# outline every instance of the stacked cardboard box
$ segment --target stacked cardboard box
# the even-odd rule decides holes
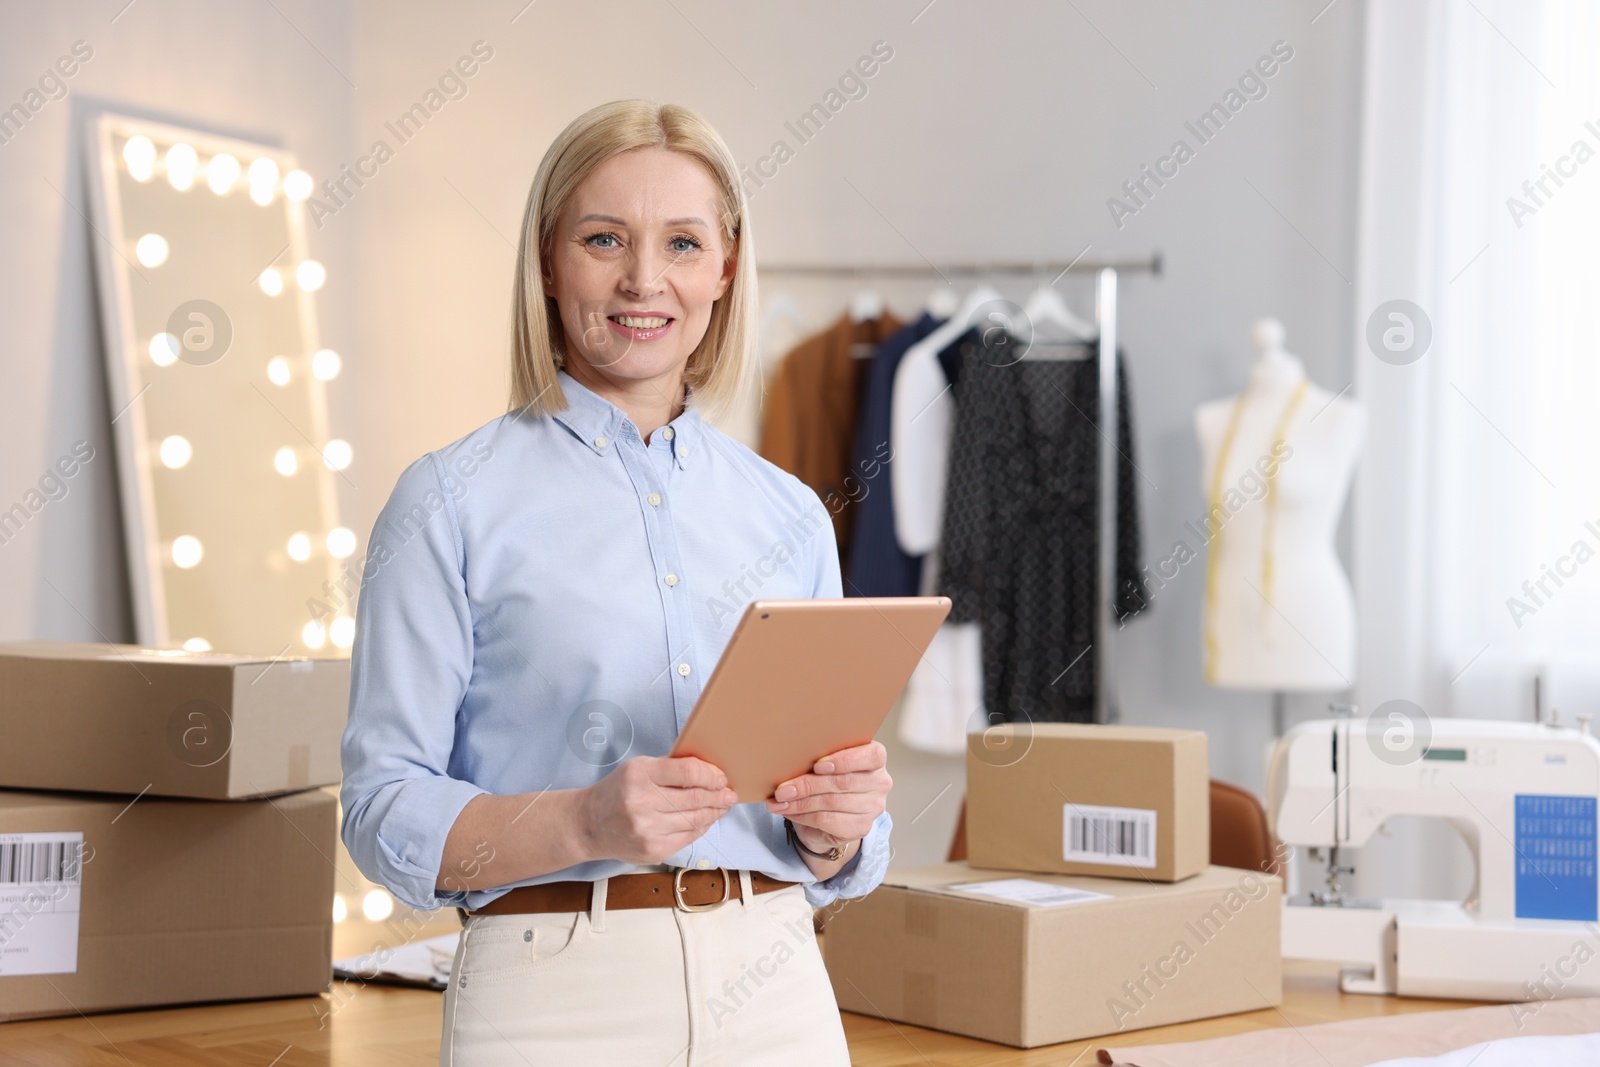
[[[1154,728],[1035,724],[997,727],[972,736],[968,754],[967,862],[891,871],[880,888],[866,897],[842,903],[827,920],[826,957],[837,1000],[846,1009],[1025,1048],[1278,1005],[1282,997],[1279,881],[1262,873],[1209,866],[1209,784],[1206,737],[1200,732]]]
[[[0,1021],[179,1003],[320,993],[330,983],[337,799],[321,787],[337,782],[349,684],[349,660],[270,658],[93,644],[28,642],[0,645],[0,727],[12,742],[0,747]]]

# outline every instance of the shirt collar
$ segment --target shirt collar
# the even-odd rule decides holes
[[[558,380],[569,406],[554,416],[594,453],[602,455],[608,454],[620,440],[642,441],[642,436],[633,422],[621,409],[580,382],[563,367],[558,369]],[[701,441],[701,418],[690,388],[688,401],[679,416],[652,434],[648,448],[669,448],[680,470],[697,454]],[[670,427],[671,435],[664,433]]]

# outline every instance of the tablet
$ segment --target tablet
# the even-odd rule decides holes
[[[751,601],[669,755],[701,757],[724,771],[741,804],[769,799],[779,783],[810,771],[816,760],[832,752],[872,741],[952,606],[949,597],[824,598]]]

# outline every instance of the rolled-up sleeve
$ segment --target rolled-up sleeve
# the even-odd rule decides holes
[[[813,907],[825,907],[838,899],[865,896],[881,883],[887,871],[892,854],[890,843],[892,819],[886,810],[878,816],[854,857],[838,872],[828,879],[805,886],[806,896]]]
[[[405,469],[375,525],[363,566],[353,648],[349,719],[342,743],[342,839],[360,871],[408,906],[421,910],[464,904],[466,892],[437,890],[445,841],[463,807],[485,789],[448,775],[459,711],[471,677],[474,647],[472,618],[463,572],[464,556],[454,502],[443,489],[441,460],[431,452]]]
[[[828,879],[809,884],[805,888],[806,896],[813,907],[825,907],[840,898],[864,896],[878,886],[885,876],[892,853],[890,842],[892,819],[886,810],[877,817],[857,852],[840,870]],[[825,505],[814,491],[806,490],[812,506],[821,509],[822,523],[812,539],[813,598],[837,598],[842,596],[842,574],[834,528]]]

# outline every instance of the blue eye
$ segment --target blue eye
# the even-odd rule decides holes
[[[691,237],[681,235],[673,238],[671,242],[674,251],[683,254],[699,249],[701,246],[698,241]],[[689,246],[680,248],[680,244]]]
[[[614,234],[607,232],[602,232],[590,236],[585,241],[594,246],[598,241],[607,240],[614,242],[618,239]],[[611,248],[617,246],[613,245],[597,245],[597,247]]]

